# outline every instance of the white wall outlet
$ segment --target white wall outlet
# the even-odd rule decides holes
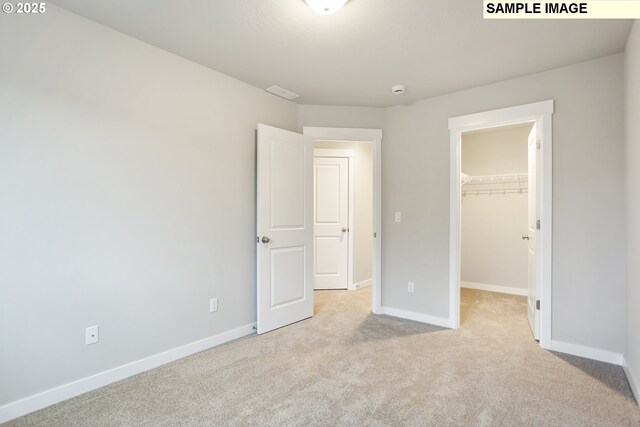
[[[414,291],[414,282],[408,282],[408,291],[409,293],[413,293]]]
[[[218,309],[218,299],[216,298],[211,298],[210,301],[210,313],[216,312]]]
[[[402,216],[401,212],[395,212],[395,222],[400,223],[402,218]]]
[[[98,325],[86,328],[85,340],[85,344],[87,345],[94,344],[99,342],[99,327]]]

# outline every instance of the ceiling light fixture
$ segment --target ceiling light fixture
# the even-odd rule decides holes
[[[320,14],[327,15],[332,14],[338,11],[345,5],[348,0],[305,0],[308,5],[316,12]]]

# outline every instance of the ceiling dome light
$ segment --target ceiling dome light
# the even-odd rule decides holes
[[[345,5],[348,0],[305,0],[308,5],[316,12],[320,14],[327,15],[335,13],[339,10]]]

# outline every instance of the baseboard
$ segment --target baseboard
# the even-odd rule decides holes
[[[372,285],[372,278],[365,280],[354,284],[353,287],[354,289],[358,288],[362,288],[367,287]]]
[[[157,367],[165,364],[228,342],[251,334],[255,332],[253,323],[194,342],[123,365],[37,394],[0,406],[0,424],[62,401]]]
[[[529,290],[518,288],[501,286],[497,285],[478,283],[465,281],[461,281],[459,285],[463,288],[467,288],[486,291],[517,295],[522,296],[527,296]]]
[[[600,349],[552,340],[550,350],[558,352],[604,362],[619,365],[621,365],[623,361],[623,356],[622,354]]]
[[[622,366],[626,376],[631,389],[634,395],[637,404],[640,404],[640,378],[634,376],[632,372],[627,363],[626,358],[623,357]]]
[[[443,318],[420,313],[413,312],[389,307],[381,307],[381,314],[385,314],[391,316],[411,320],[442,327],[449,328],[453,328],[453,323],[447,318]]]

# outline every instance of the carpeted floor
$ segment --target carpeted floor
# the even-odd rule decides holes
[[[454,331],[390,317],[370,314],[370,287],[354,291],[316,291],[316,317],[261,336],[250,336],[178,361],[47,408],[16,420],[8,425],[76,426],[243,425],[276,426],[301,425],[381,426],[470,425],[500,426],[541,425],[602,426],[640,426],[640,412],[620,367],[542,350],[532,338],[525,316],[525,297],[463,289],[462,329]]]

